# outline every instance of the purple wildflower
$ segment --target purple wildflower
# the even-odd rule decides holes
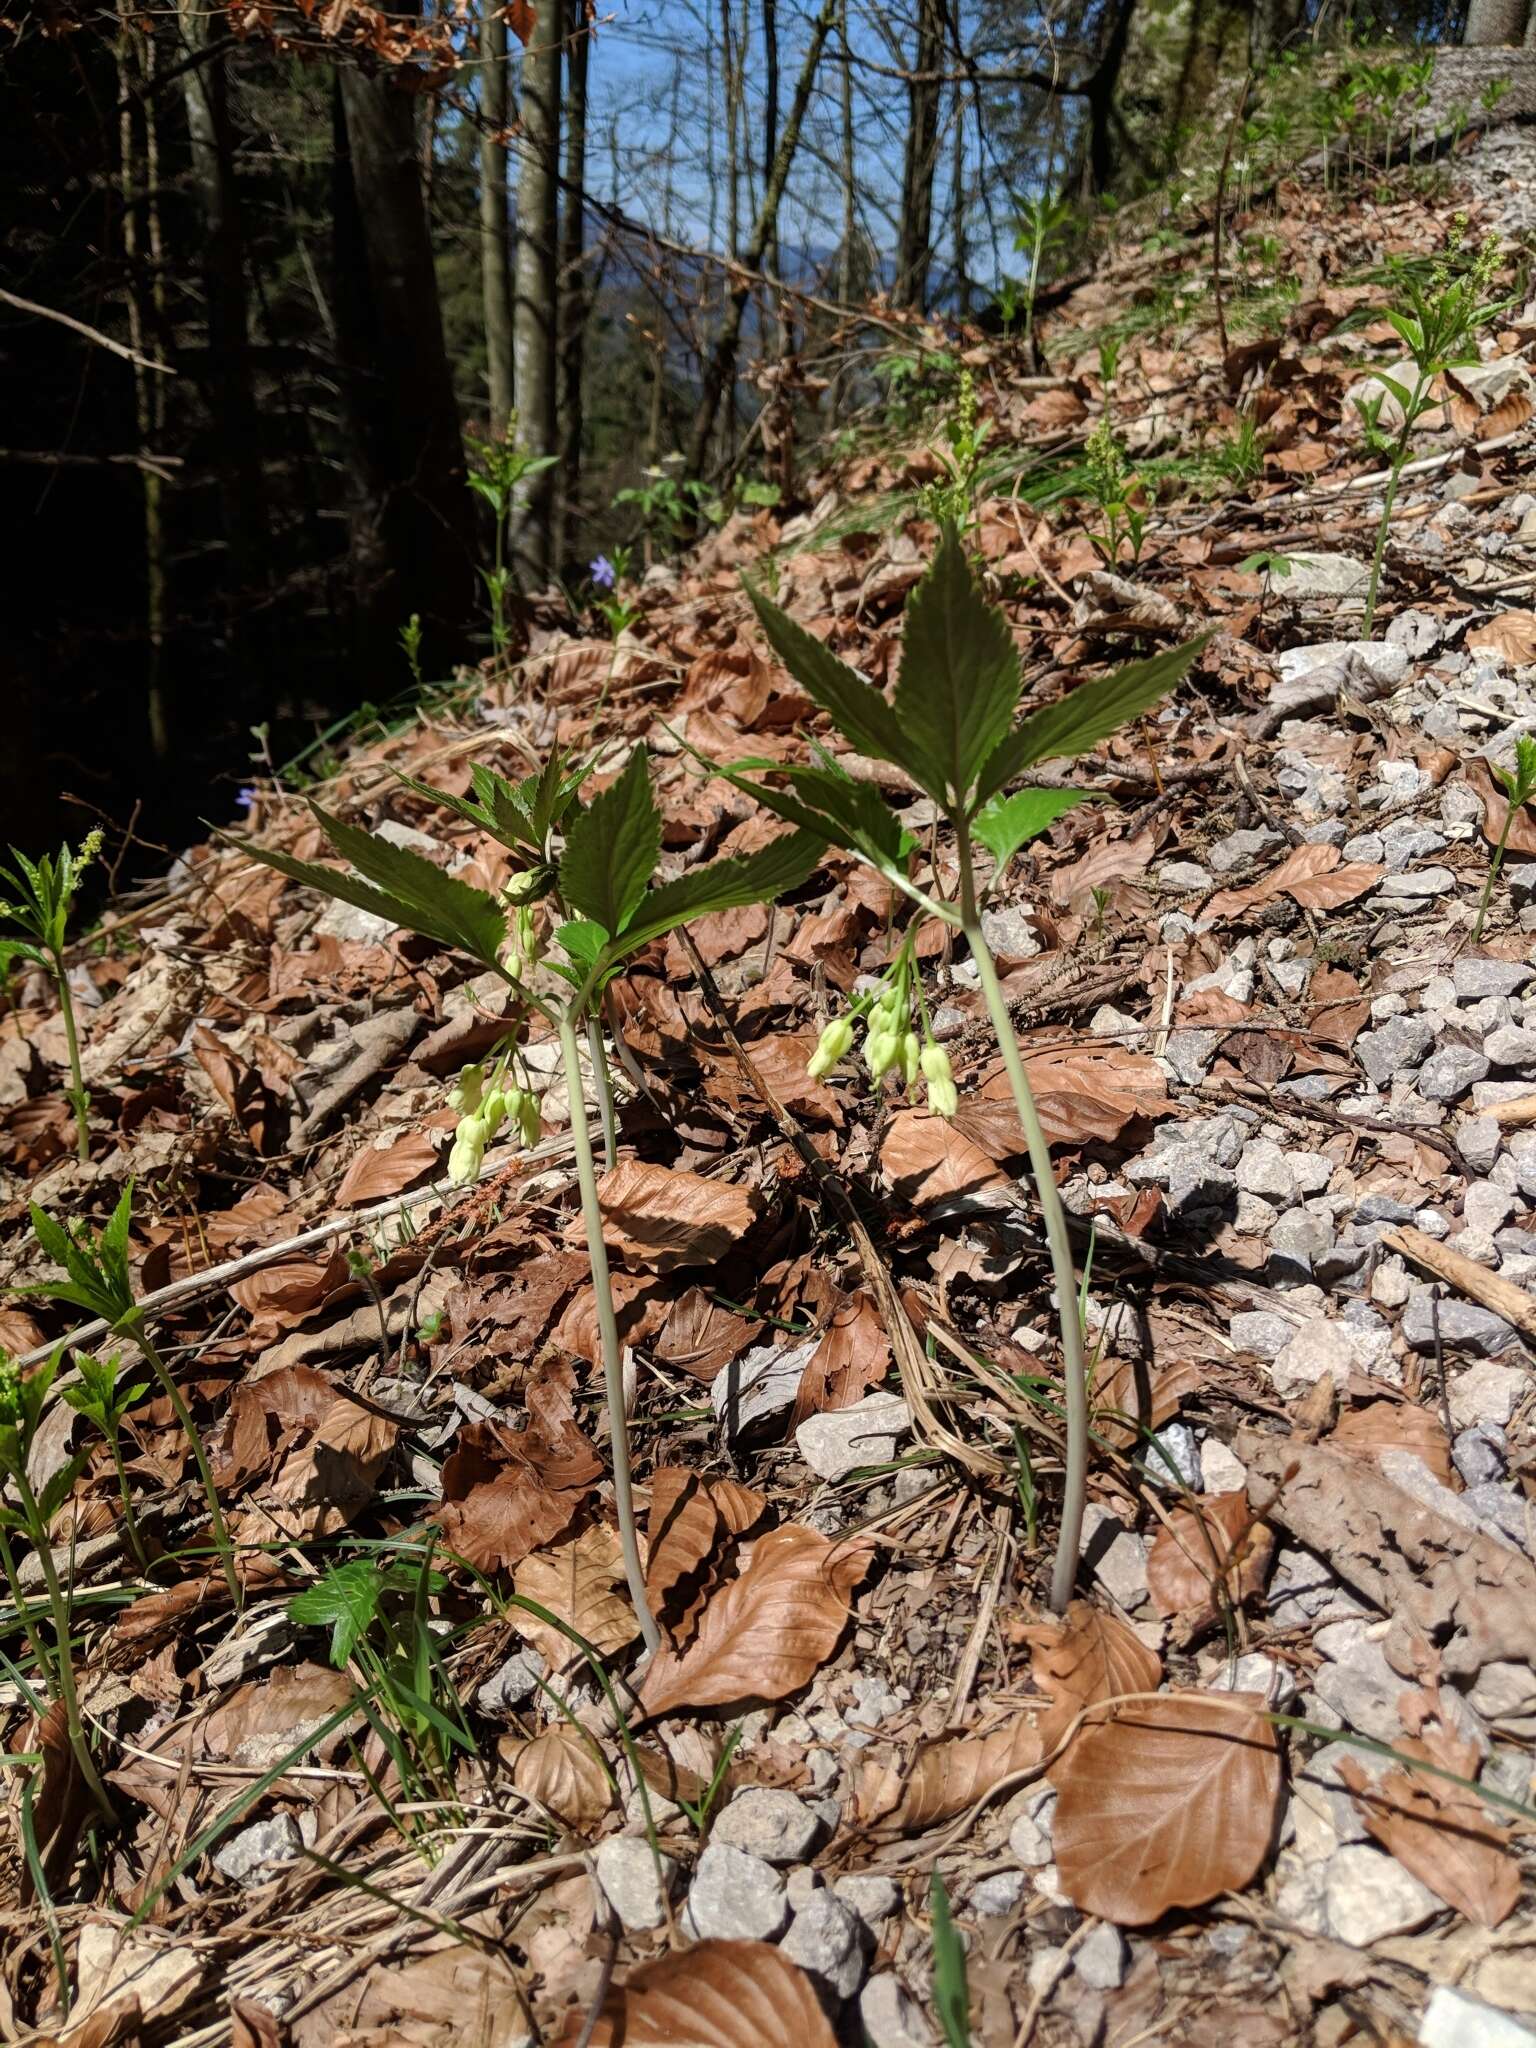
[[[255,786],[247,785],[240,788],[237,792],[235,798],[236,808],[242,813],[249,813],[257,800],[258,792]]]
[[[592,583],[597,587],[604,590],[612,590],[616,583],[616,573],[613,565],[606,555],[600,554],[589,564],[589,572]]]

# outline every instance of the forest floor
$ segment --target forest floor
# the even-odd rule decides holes
[[[1508,239],[1533,225],[1536,138],[1514,126],[1468,140],[1435,182],[1417,169],[1339,196],[1300,176],[1234,225],[1218,340],[1209,233],[1119,250],[1045,325],[1046,379],[980,335],[965,349],[991,430],[976,543],[1040,701],[1132,653],[1215,629],[1172,702],[1086,764],[1100,793],[1037,840],[987,921],[1085,1261],[1096,1437],[1080,1598],[1060,1622],[1044,1606],[1061,1471],[1049,1272],[1027,1171],[964,948],[923,947],[925,999],[961,1084],[952,1124],[844,1071],[812,1081],[804,1062],[843,995],[890,956],[888,886],[834,853],[789,903],[721,912],[651,949],[620,984],[619,1162],[606,1182],[652,1590],[669,1642],[643,1679],[612,1521],[592,1294],[553,1046],[529,1044],[546,1134],[531,1154],[500,1138],[472,1190],[445,1188],[449,1080],[503,1029],[497,996],[443,953],[209,842],[77,954],[94,1147],[75,1162],[60,1017],[41,974],[0,1024],[1,1285],[43,1276],[25,1205],[101,1226],[132,1176],[135,1283],[201,1428],[241,1562],[239,1612],[209,1557],[197,1475],[168,1401],[145,1395],[125,1421],[126,1479],[149,1569],[136,1571],[106,1446],[61,1403],[32,1446],[35,1484],[89,1452],[52,1524],[75,1589],[77,1678],[116,1824],[96,1828],[52,1712],[39,1730],[11,1665],[6,1750],[45,1758],[31,1793],[11,1774],[0,2023],[5,2040],[275,2044],[925,2044],[1536,2044],[1536,811],[1516,815],[1480,942],[1471,933],[1505,808],[1494,774],[1536,720],[1535,304],[1508,306],[1420,424],[1392,527],[1376,636],[1359,634],[1382,481],[1350,397],[1366,364],[1395,361],[1385,257],[1434,258],[1454,210]],[[779,603],[878,683],[893,675],[904,606],[934,537],[914,495],[937,471],[935,417],[827,464],[793,525],[758,511],[646,580],[621,646],[546,625],[527,659],[348,754],[320,799],[486,885],[505,879],[503,851],[391,772],[463,793],[475,762],[515,775],[556,736],[603,745],[597,781],[644,742],[674,866],[761,843],[763,815],[690,757],[800,759],[812,706],[765,653],[737,574],[772,557]],[[1106,572],[1089,540],[1081,450],[1106,404],[1153,493],[1141,560]],[[265,781],[248,822],[261,842],[310,858],[326,846],[303,801]],[[879,786],[951,882],[931,804],[887,765],[847,760]],[[73,1314],[23,1297],[0,1311],[0,1340],[26,1354],[74,1328]],[[555,1630],[497,1597],[534,1598],[595,1645],[610,1693]],[[291,1601],[335,1567],[336,1636]],[[861,1233],[808,1162],[807,1143],[850,1194]],[[1108,392],[1098,338],[1122,340]]]

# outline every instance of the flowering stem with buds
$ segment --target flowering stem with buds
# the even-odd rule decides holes
[[[97,1773],[86,1737],[74,1680],[70,1646],[71,1630],[69,1610],[54,1562],[48,1530],[23,1465],[19,1465],[9,1474],[18,1492],[27,1531],[41,1569],[54,1626],[57,1655],[53,1667],[59,1698],[64,1707],[70,1744],[84,1784],[108,1821],[115,1818],[113,1809]],[[19,1582],[13,1581],[20,1605]],[[33,1637],[34,1655],[39,1648]]]

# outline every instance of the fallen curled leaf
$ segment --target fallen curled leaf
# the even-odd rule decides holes
[[[1445,1487],[1454,1484],[1449,1443],[1443,1425],[1435,1415],[1409,1401],[1374,1400],[1343,1413],[1328,1440],[1335,1446],[1362,1456],[1377,1458],[1383,1451],[1405,1451],[1418,1458]]]
[[[1341,865],[1340,848],[1322,843],[1309,843],[1294,847],[1276,869],[1247,888],[1217,892],[1206,905],[1202,914],[1206,918],[1228,918],[1263,905],[1285,894],[1305,908],[1320,910],[1335,908],[1358,898],[1381,881],[1385,867],[1359,862]]]
[[[1468,761],[1465,770],[1465,780],[1483,803],[1483,813],[1479,829],[1490,846],[1496,845],[1504,829],[1510,807],[1507,792],[1496,781],[1486,760],[1479,756]],[[1511,854],[1536,855],[1536,806],[1524,805],[1516,814],[1508,829],[1507,848]]]
[[[400,1133],[384,1146],[367,1145],[354,1156],[332,1198],[338,1208],[353,1208],[399,1194],[437,1167],[439,1153],[428,1131],[413,1130]]]
[[[758,1538],[743,1573],[708,1602],[693,1641],[681,1653],[664,1649],[652,1660],[640,1692],[646,1714],[658,1715],[683,1705],[725,1705],[749,1699],[780,1700],[801,1688],[835,1649],[849,1616],[849,1594],[866,1572],[873,1551],[867,1541],[834,1542],[804,1525],[788,1524]]]
[[[1064,1618],[1024,1628],[1017,1633],[1031,1648],[1033,1683],[1051,1702],[1041,1716],[1041,1737],[1047,1755],[1055,1749],[1084,1708],[1127,1694],[1153,1691],[1162,1682],[1162,1662],[1125,1622],[1083,1600],[1072,1601]]]
[[[647,1526],[646,1581],[653,1608],[676,1642],[686,1638],[700,1608],[710,1572],[717,1567],[721,1552],[731,1539],[754,1527],[767,1508],[764,1496],[732,1480],[708,1480],[683,1467],[662,1467],[652,1475]]]
[[[689,1287],[673,1304],[653,1351],[658,1361],[707,1384],[752,1342],[753,1325],[745,1318],[721,1307],[704,1286]]]
[[[730,1183],[635,1160],[624,1160],[601,1179],[598,1190],[608,1242],[623,1256],[660,1273],[688,1265],[708,1265],[720,1260],[754,1223],[760,1205],[750,1191]]]
[[[1101,1371],[1094,1376],[1091,1393],[1093,1430],[1111,1444],[1122,1448],[1140,1440],[1143,1433],[1157,1430],[1176,1415],[1183,1399],[1201,1385],[1204,1377],[1198,1365],[1185,1361],[1157,1372],[1129,1359],[1115,1362],[1107,1373]]]
[[[1147,1560],[1147,1584],[1154,1605],[1161,1616],[1183,1616],[1189,1626],[1203,1625],[1262,1590],[1274,1548],[1273,1533],[1255,1517],[1242,1488],[1226,1494],[1195,1499],[1192,1504],[1173,1509],[1153,1544]]]
[[[791,1434],[801,1421],[816,1413],[855,1405],[870,1388],[885,1378],[890,1362],[890,1350],[873,1296],[860,1290],[839,1305],[802,1375],[790,1424]]]
[[[1136,1118],[1155,1119],[1168,1113],[1166,1078],[1156,1061],[1142,1053],[1112,1045],[1025,1054],[1025,1067],[1047,1140],[1060,1146],[1093,1141],[1112,1142]],[[956,1128],[995,1159],[1020,1155],[1026,1148],[1007,1077],[999,1062],[984,1069],[975,1090],[963,1099],[955,1121]]]
[[[631,1972],[623,1986],[610,1990],[590,2039],[591,2048],[790,2048],[836,2048],[835,2037],[810,1980],[778,1950],[765,1943],[706,1939],[675,1955],[664,1956]],[[582,2033],[585,2015],[579,2010],[570,2015],[556,2048],[570,2048]]]
[[[1399,1767],[1373,1783],[1356,1758],[1345,1757],[1339,1770],[1370,1835],[1449,1905],[1477,1924],[1491,1928],[1505,1920],[1517,1903],[1521,1886],[1519,1866],[1508,1850],[1512,1830],[1491,1820],[1472,1787]],[[1474,1781],[1481,1766],[1477,1747],[1440,1727],[1396,1743],[1398,1751]]]
[[[616,1590],[624,1569],[619,1535],[607,1525],[598,1522],[565,1542],[533,1552],[517,1564],[513,1577],[514,1592],[550,1611],[605,1656],[625,1646],[638,1634],[638,1622],[628,1600]],[[515,1626],[539,1649],[551,1670],[559,1670],[580,1652],[560,1631],[522,1608],[514,1611]]]
[[[586,1732],[561,1721],[527,1742],[505,1737],[498,1742],[498,1753],[510,1765],[515,1788],[551,1812],[563,1825],[577,1830],[593,1826],[613,1804],[613,1786]]]
[[[445,1544],[482,1570],[512,1569],[530,1553],[568,1529],[603,1469],[595,1450],[576,1423],[570,1400],[575,1378],[564,1364],[545,1368],[527,1388],[528,1425],[520,1431],[489,1422],[469,1423],[462,1430],[442,1469],[442,1501],[435,1516],[443,1531]]]
[[[302,1319],[348,1282],[344,1256],[335,1250],[324,1260],[295,1256],[268,1264],[230,1284],[230,1296],[252,1317],[283,1330]]]
[[[1492,618],[1470,629],[1465,636],[1465,644],[1472,649],[1491,652],[1501,656],[1513,666],[1524,666],[1536,662],[1536,611],[1510,608],[1495,613]]]
[[[504,1957],[457,1942],[400,1962],[376,1962],[360,1983],[353,1979],[285,2025],[283,2037],[289,2048],[363,2048],[363,2044],[387,2043],[407,2048],[515,2048],[530,2038],[530,2024],[515,1970]]]
[[[1106,1723],[1081,1730],[1049,1772],[1059,1794],[1052,1829],[1061,1887],[1080,1909],[1122,1926],[1145,1926],[1175,1907],[1193,1907],[1249,1884],[1270,1852],[1284,1796],[1278,1740],[1257,1695],[1178,1692],[1122,1707]]]
[[[857,1802],[860,1822],[914,1833],[966,1810],[1007,1780],[1038,1765],[1044,1754],[1039,1714],[1025,1710],[985,1736],[943,1738],[921,1751],[904,1783],[898,1773],[876,1764],[860,1777]]]
[[[951,1121],[917,1110],[900,1110],[892,1117],[881,1148],[881,1169],[894,1193],[916,1208],[927,1209],[941,1203],[983,1203],[994,1206],[1009,1200],[1010,1181],[993,1160]]]

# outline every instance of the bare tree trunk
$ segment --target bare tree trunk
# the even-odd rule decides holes
[[[779,123],[779,52],[777,18],[777,0],[762,0],[762,29],[764,52],[764,131],[761,161],[765,192],[771,178],[773,162],[777,151]],[[765,268],[771,276],[778,276],[781,270],[776,219],[765,256]],[[781,322],[780,336],[781,350],[784,345],[784,336]]]
[[[839,27],[841,54],[840,110],[841,124],[842,241],[840,253],[838,293],[840,303],[846,306],[851,303],[854,290],[854,252],[857,229],[857,193],[851,50],[848,34],[848,0],[840,0]]]
[[[925,304],[931,251],[932,197],[937,158],[941,85],[935,76],[943,56],[943,0],[919,0],[917,43],[913,66],[915,75],[908,86],[909,117],[904,160],[898,255],[892,303],[921,310]]]
[[[588,295],[585,271],[585,203],[589,37],[585,0],[571,0],[569,35],[566,57],[565,160],[559,259],[559,405],[560,479],[558,541],[555,551],[557,565],[563,563],[570,544],[580,480],[584,415],[583,384]]]
[[[480,31],[482,114],[485,125],[480,140],[481,274],[490,431],[494,437],[505,434],[514,402],[513,320],[508,197],[508,152],[505,137],[509,124],[508,34],[505,14],[495,0],[486,0]]]
[[[1498,47],[1519,45],[1526,31],[1529,0],[1471,0],[1463,40],[1467,47]]]
[[[838,15],[842,0],[823,0],[810,37],[789,114],[769,176],[750,242],[739,258],[746,270],[758,271],[776,224],[778,209],[789,176],[825,42]],[[732,283],[721,328],[703,373],[700,399],[691,428],[686,458],[687,473],[694,476],[700,475],[722,398],[733,384],[744,310],[751,291],[751,278],[737,277]]]
[[[197,0],[177,0],[180,31],[189,55],[202,57],[183,72],[181,84],[202,239],[201,270],[205,298],[209,370],[206,394],[213,423],[225,526],[231,564],[230,585],[236,590],[255,582],[265,555],[267,526],[260,459],[262,436],[251,367],[243,226],[235,180],[223,56],[206,53],[213,14]]]
[[[953,91],[952,181],[953,237],[956,305],[961,320],[968,319],[970,312],[971,290],[968,263],[966,208],[967,202],[965,153],[965,113],[964,84],[957,79]]]
[[[557,321],[558,317],[558,215],[562,14],[551,6],[545,10],[523,55],[522,160],[518,187],[516,293],[514,316],[515,379],[518,399],[517,443],[532,457],[558,457]],[[542,587],[551,575],[556,477],[553,463],[525,480],[512,516],[512,552],[524,591]]]
[[[362,660],[378,664],[391,655],[400,625],[416,610],[442,634],[439,656],[457,658],[472,593],[473,538],[470,503],[423,195],[414,99],[386,71],[372,76],[344,68],[338,79],[333,203],[335,311],[345,419],[352,446],[348,469],[352,531],[352,566]]]
[[[120,179],[123,205],[123,252],[125,257],[129,343],[134,352],[133,379],[136,430],[141,451],[148,453],[156,447],[156,426],[164,401],[143,366],[146,337],[141,249],[140,207],[149,209],[148,229],[152,255],[159,240],[157,182],[151,175],[151,160],[158,170],[155,136],[155,96],[145,93],[146,145],[142,170],[134,130],[132,105],[141,67],[126,4],[121,8],[118,46]],[[164,690],[163,662],[166,622],[166,576],[161,476],[146,468],[141,473],[144,547],[146,660],[146,714],[152,752],[161,761],[170,753],[170,726]]]

